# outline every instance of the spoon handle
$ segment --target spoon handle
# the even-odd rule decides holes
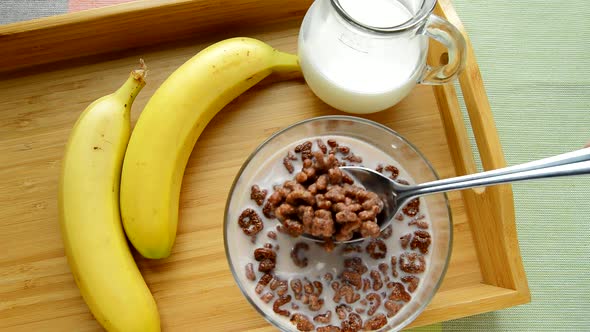
[[[537,179],[578,175],[590,174],[590,161],[584,161],[555,166],[540,168],[536,166],[532,169],[519,170],[499,175],[489,174],[503,169],[473,174],[454,178],[453,182],[449,183],[444,180],[434,181],[422,184],[418,187],[410,187],[405,191],[399,193],[399,197],[410,198],[425,195],[485,186],[514,182]]]
[[[574,163],[583,161],[590,160],[590,147],[562,154],[542,159],[521,164],[502,168],[480,173],[471,174],[463,176],[444,179],[437,181],[439,185],[455,183],[456,182],[462,182],[471,179],[477,179],[502,175],[518,172],[543,168]],[[423,183],[415,185],[416,188],[420,188],[430,186],[430,183]]]

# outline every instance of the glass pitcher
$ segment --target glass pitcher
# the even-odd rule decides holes
[[[345,112],[356,113],[371,113],[381,111],[394,105],[404,98],[417,83],[426,84],[442,84],[453,80],[464,67],[465,55],[465,42],[459,30],[444,19],[432,14],[436,0],[316,0],[306,14],[299,33],[298,52],[303,75],[308,85],[315,94],[326,103]],[[433,68],[425,63],[428,51],[428,36],[443,44],[448,50],[448,64]]]

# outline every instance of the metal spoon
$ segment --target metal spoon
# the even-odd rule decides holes
[[[395,215],[411,200],[420,196],[457,190],[501,184],[520,181],[546,178],[590,174],[590,147],[575,151],[514,166],[479,173],[433,181],[415,185],[404,185],[392,180],[378,172],[364,167],[346,166],[340,168],[352,176],[368,190],[376,193],[380,196],[384,203],[383,211],[379,214],[377,222],[382,230],[388,226]],[[360,236],[341,243],[351,243],[363,240]],[[306,238],[318,242],[323,242],[323,240],[303,234]]]

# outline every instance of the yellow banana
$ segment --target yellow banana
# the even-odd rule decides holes
[[[119,204],[119,187],[122,164],[130,133],[130,109],[135,98],[144,85],[144,70],[136,70],[116,92],[96,100],[81,114],[70,135],[62,165],[58,199],[61,229],[66,253],[72,273],[84,299],[98,322],[108,331],[160,331],[160,319],[155,302],[130,252],[121,223]]]
[[[273,72],[284,74],[300,71],[296,55],[281,52],[260,41],[249,38],[233,38],[216,43],[203,50],[176,70],[156,91],[142,112],[132,134],[124,161],[121,184],[121,213],[126,234],[137,250],[146,258],[164,258],[170,254],[176,235],[181,182],[188,159],[198,138],[208,123],[225,105]]]

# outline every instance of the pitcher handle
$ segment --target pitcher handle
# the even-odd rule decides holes
[[[459,30],[453,25],[447,21],[435,15],[430,15],[421,33],[443,44],[448,50],[448,63],[444,65],[432,67],[428,65],[427,66],[420,82],[421,84],[432,85],[438,85],[446,83],[456,78],[465,66],[466,52],[465,45],[465,41]]]

